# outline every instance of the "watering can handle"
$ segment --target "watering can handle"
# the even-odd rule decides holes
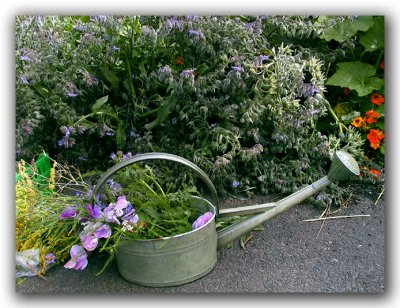
[[[124,161],[118,163],[106,171],[101,177],[98,181],[93,191],[93,195],[97,194],[99,190],[109,177],[117,171],[127,166],[138,162],[150,160],[162,160],[173,161],[181,164],[188,167],[197,173],[197,174],[203,181],[207,186],[211,192],[213,204],[216,208],[216,216],[219,212],[219,202],[217,194],[215,187],[209,177],[205,173],[205,172],[196,165],[190,161],[183,158],[179,156],[167,153],[154,152],[148,153],[138,154]]]

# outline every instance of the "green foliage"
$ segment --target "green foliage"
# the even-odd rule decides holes
[[[338,23],[332,27],[325,30],[321,36],[321,38],[325,39],[326,41],[335,40],[339,42],[344,42],[349,39],[353,37],[358,31],[366,31],[371,28],[372,25],[374,25],[374,21],[372,16],[361,16],[354,19],[346,19],[342,22]]]
[[[363,96],[367,95],[371,93],[375,90],[380,90],[383,85],[383,79],[376,77],[376,68],[370,64],[358,61],[348,62],[337,63],[338,68],[334,75],[333,75],[327,80],[326,85],[329,85],[342,87],[346,87],[357,92],[358,96]]]
[[[337,70],[332,72],[325,85],[334,87],[328,88],[331,94],[327,97],[334,108],[330,110],[342,134],[344,128],[348,132],[357,132],[363,142],[363,148],[369,159],[362,161],[362,167],[367,174],[370,169],[382,169],[384,165],[384,104],[384,60],[384,16],[360,16],[350,20],[346,20],[331,29],[327,29],[321,37],[328,41],[333,40],[340,42],[349,47],[343,56],[343,62],[336,63]]]
[[[235,191],[249,193],[253,191],[290,193],[325,174],[333,150],[343,146],[357,136],[341,138],[339,144],[330,142],[331,127],[324,127],[330,106],[325,97],[325,82],[330,63],[343,58],[343,50],[331,49],[321,37],[344,21],[355,20],[357,29],[368,29],[358,18],[334,16],[97,16],[20,16],[16,18],[17,32],[17,157],[28,157],[40,148],[44,148],[53,157],[66,160],[84,170],[98,169],[103,170],[110,166],[109,155],[118,151],[137,153],[155,151],[174,153],[193,161],[209,174],[220,193],[233,191],[231,182],[238,179],[240,186]],[[29,55],[32,62],[23,57]]]
[[[374,17],[373,21],[374,21],[373,25],[369,30],[364,33],[360,33],[360,43],[365,47],[365,51],[372,52],[379,49],[383,49],[384,47],[384,39],[385,35],[384,30],[384,18],[382,17]]]

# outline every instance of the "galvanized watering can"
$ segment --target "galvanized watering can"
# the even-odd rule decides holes
[[[197,165],[181,157],[165,153],[151,153],[139,154],[115,165],[104,173],[97,183],[93,193],[96,194],[108,178],[117,171],[129,165],[143,161],[154,160],[165,160],[179,163],[193,170],[204,182],[211,192],[212,202],[194,195],[192,207],[199,209],[199,213],[211,212],[214,216],[202,227],[189,232],[170,237],[160,239],[138,240],[133,240],[119,248],[116,255],[118,269],[122,277],[129,281],[146,286],[161,287],[179,285],[193,281],[209,273],[217,263],[217,250],[241,236],[251,231],[256,227],[310,197],[332,183],[359,174],[359,166],[351,155],[343,151],[336,151],[331,167],[327,175],[308,186],[292,194],[277,202],[227,209],[220,209],[216,190],[211,180]],[[218,217],[239,215],[252,215],[243,221],[217,232],[215,222]]]

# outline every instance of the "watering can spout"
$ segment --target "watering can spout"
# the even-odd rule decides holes
[[[295,205],[305,200],[320,191],[333,182],[343,180],[350,177],[360,175],[359,167],[355,159],[349,154],[343,151],[337,151],[334,155],[330,169],[327,176],[325,176],[306,187],[294,193],[275,203],[273,208],[250,217],[243,221],[220,231],[217,234],[217,248],[221,248],[223,247],[237,238],[249,232],[259,225],[271,219]]]
[[[337,151],[334,156],[330,169],[328,173],[328,179],[332,182],[343,180],[349,178],[353,176],[359,176],[360,172],[358,164],[354,158],[348,153],[344,151]]]

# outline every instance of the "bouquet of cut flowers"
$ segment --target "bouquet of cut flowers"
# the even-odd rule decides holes
[[[168,237],[184,233],[201,227],[214,216],[210,212],[202,213],[190,206],[193,195],[199,194],[195,188],[188,186],[176,192],[165,191],[153,169],[147,166],[129,166],[114,175],[97,195],[93,195],[90,179],[96,177],[95,173],[83,175],[77,170],[53,161],[48,186],[45,190],[32,180],[34,173],[29,175],[24,171],[26,163],[22,161],[19,164],[19,173],[23,179],[16,183],[16,239],[17,261],[17,277],[44,274],[51,264],[64,264],[65,268],[82,270],[88,265],[88,254],[95,251],[108,253],[109,257],[100,273],[102,272],[114,257],[119,246],[133,239],[151,239]]]

